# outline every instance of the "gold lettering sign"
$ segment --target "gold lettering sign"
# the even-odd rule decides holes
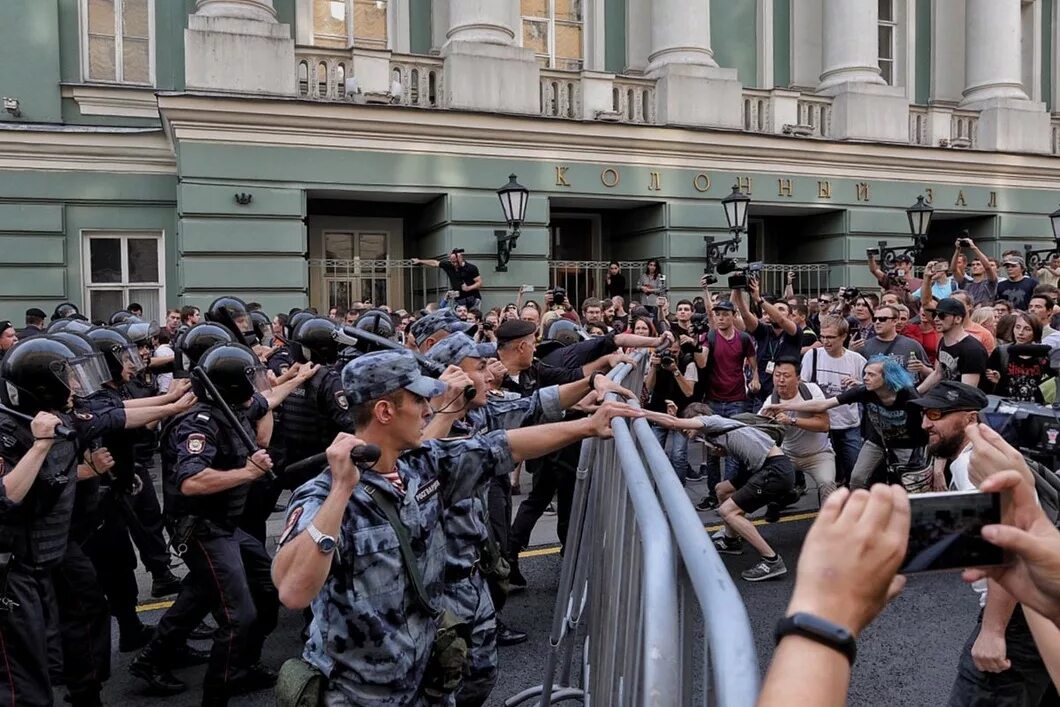
[[[743,194],[748,195],[752,195],[752,179],[749,177],[737,177],[737,185],[739,189]]]
[[[997,200],[997,192],[991,190],[989,200],[987,206],[991,208],[997,208],[998,205]]]
[[[967,204],[963,190],[959,191],[957,199],[954,206],[967,206]]]
[[[925,196],[925,201],[928,205],[933,203],[933,188],[927,188],[924,190]]]
[[[856,190],[857,200],[866,202],[870,201],[870,185],[863,182],[856,185]]]
[[[653,171],[650,174],[650,182],[648,188],[651,191],[661,191],[661,175],[659,172]]]
[[[605,187],[612,188],[616,186],[620,183],[620,175],[617,169],[611,168],[605,168],[601,174],[601,181]]]
[[[555,169],[556,180],[555,182],[556,186],[570,187],[572,185],[567,181],[566,175],[568,168],[563,166],[556,166]]]
[[[818,181],[818,199],[832,199],[830,181]]]
[[[778,196],[787,197],[792,197],[794,192],[794,186],[792,180],[789,178],[778,179]]]
[[[708,174],[704,173],[700,173],[695,176],[693,183],[694,188],[699,192],[706,192],[711,189],[712,183]]]

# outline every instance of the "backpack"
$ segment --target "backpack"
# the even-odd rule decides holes
[[[706,438],[715,438],[744,427],[752,428],[766,434],[778,446],[782,443],[785,430],[785,426],[775,422],[770,418],[753,413],[739,413],[728,418],[736,424],[727,428],[707,434]]]
[[[800,381],[798,388],[799,394],[802,400],[810,400],[814,398],[806,383]],[[771,394],[770,400],[771,404],[779,404],[780,400],[778,391],[774,390]],[[814,378],[816,374],[816,367],[815,365],[814,374]],[[816,356],[813,361],[816,365]]]
[[[1040,506],[1051,523],[1055,526],[1060,520],[1060,477],[1043,464],[1025,456],[1024,459],[1034,476],[1035,488]]]
[[[694,400],[702,400],[706,397],[709,372],[713,364],[714,357],[712,354],[715,348],[717,338],[717,334],[716,330],[712,328],[707,333],[706,338],[706,342],[711,354],[708,355],[706,366],[698,371],[699,375],[699,379],[695,386],[694,395]],[[749,343],[754,350],[754,340],[746,331],[737,331],[741,352],[743,352]]]

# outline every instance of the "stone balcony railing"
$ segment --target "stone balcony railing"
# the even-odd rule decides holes
[[[296,69],[298,81],[298,96],[312,100],[389,103],[435,109],[443,104],[443,63],[441,59],[427,56],[399,55],[377,50],[359,51],[306,48],[296,51]]]
[[[832,99],[828,97],[817,96],[784,89],[765,90],[761,89],[743,89],[743,107],[744,129],[750,132],[755,132],[792,135],[802,137],[828,137],[831,121]]]
[[[553,70],[542,70],[540,80],[540,114],[545,117],[553,117],[639,124],[652,124],[656,123],[655,110],[655,81],[651,79],[587,72],[582,73]]]

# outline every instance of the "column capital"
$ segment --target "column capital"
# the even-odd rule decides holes
[[[195,15],[209,17],[219,17],[250,20],[272,23],[277,23],[277,16],[272,0],[196,0]]]

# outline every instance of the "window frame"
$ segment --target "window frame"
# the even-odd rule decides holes
[[[313,0],[307,0],[306,4],[310,28],[309,33],[310,46],[316,47],[326,50],[344,50],[355,48],[374,50],[393,50],[394,44],[394,38],[397,32],[396,23],[396,16],[399,10],[395,7],[397,0],[385,0],[386,24],[386,39],[384,45],[380,46],[373,40],[361,38],[361,44],[357,43],[355,23],[355,0],[329,0],[335,2],[343,2],[345,9],[345,46],[340,49],[333,47],[326,47],[317,43],[317,33]],[[372,42],[367,45],[363,42]]]
[[[145,87],[156,87],[156,42],[157,36],[156,27],[155,0],[146,0],[148,13],[148,73],[149,79],[147,83],[124,80],[123,41],[121,22],[123,6],[126,0],[114,0],[115,30],[114,40],[115,44],[115,79],[90,78],[89,24],[88,19],[89,0],[79,0],[79,27],[81,70],[81,78],[83,83]]]
[[[82,287],[82,300],[86,316],[93,320],[91,292],[121,290],[123,302],[129,303],[129,290],[143,290],[157,288],[159,295],[159,311],[148,318],[163,322],[167,304],[166,287],[165,230],[117,229],[83,229],[81,233]],[[91,268],[91,241],[106,239],[120,239],[121,273],[120,283],[93,283]],[[155,282],[139,282],[133,283],[129,281],[128,243],[129,239],[150,239],[156,241],[159,280]]]
[[[584,71],[588,60],[587,29],[587,19],[590,3],[585,0],[582,0],[582,18],[581,22],[557,21],[556,16],[556,0],[547,0],[548,6],[548,18],[534,15],[525,15],[520,12],[519,33],[520,45],[525,46],[525,22],[532,22],[545,23],[548,33],[548,54],[534,53],[538,59],[546,59],[545,69],[577,72]],[[555,66],[557,62],[556,47],[556,30],[557,24],[564,26],[580,25],[581,31],[581,65],[579,69],[559,69]]]
[[[884,57],[878,42],[877,53],[877,63],[885,83],[890,86],[898,86],[898,73],[900,66],[898,54],[899,44],[899,9],[897,0],[886,0],[891,6],[890,20],[885,20],[878,16],[877,38],[879,35],[879,28],[886,27],[890,29],[890,57]],[[883,69],[884,63],[890,63],[890,81],[886,76]]]

